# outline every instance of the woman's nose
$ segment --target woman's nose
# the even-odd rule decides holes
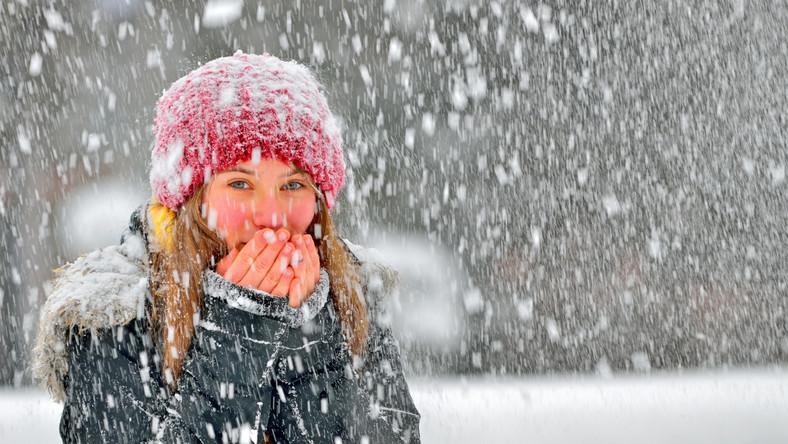
[[[277,197],[275,193],[266,192],[262,195],[256,197],[253,206],[253,216],[254,222],[257,227],[265,227],[275,229],[282,227],[286,224],[285,216],[286,212],[284,206]]]

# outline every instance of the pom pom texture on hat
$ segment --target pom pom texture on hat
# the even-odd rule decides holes
[[[318,83],[308,68],[295,62],[287,62],[270,55],[243,54],[239,51],[232,56],[212,60],[174,82],[158,101],[154,126],[155,145],[152,153],[150,179],[152,189],[159,202],[176,211],[203,182],[207,182],[213,175],[257,156],[257,149],[261,158],[273,158],[292,163],[307,172],[324,194],[327,206],[331,207],[345,179],[341,134]]]

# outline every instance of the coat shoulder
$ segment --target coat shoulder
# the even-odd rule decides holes
[[[124,325],[144,317],[146,297],[148,293],[147,258],[144,240],[139,233],[125,232],[121,243],[91,252],[56,270],[54,279],[47,284],[47,300],[41,310],[37,335],[33,352],[33,375],[52,395],[57,400],[62,400],[64,396],[62,380],[68,370],[68,353],[66,345],[68,331],[76,330],[81,333],[87,330],[96,331]]]
[[[382,252],[374,248],[362,246],[343,238],[343,242],[347,250],[353,258],[360,271],[361,282],[369,312],[373,317],[374,321],[384,321],[385,315],[385,308],[392,298],[397,296],[400,280],[398,271],[391,266]]]

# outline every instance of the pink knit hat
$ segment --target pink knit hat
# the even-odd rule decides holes
[[[151,186],[160,203],[176,211],[203,182],[208,182],[213,175],[250,159],[258,149],[260,158],[273,158],[292,163],[308,173],[324,195],[328,209],[332,207],[345,178],[341,134],[318,83],[308,68],[293,61],[286,62],[268,54],[260,55],[245,54],[238,50],[233,56],[214,59],[173,83],[158,101],[154,127],[155,143],[150,174]]]

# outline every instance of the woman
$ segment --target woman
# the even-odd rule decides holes
[[[35,351],[34,373],[65,406],[59,429],[64,442],[419,442],[419,416],[404,380],[397,343],[380,318],[380,302],[394,288],[396,272],[366,259],[365,251],[338,237],[329,212],[345,179],[340,134],[318,83],[307,68],[266,55],[237,54],[209,62],[175,82],[157,102],[151,170],[152,200],[135,211],[120,244],[95,251],[61,269],[42,313]]]

